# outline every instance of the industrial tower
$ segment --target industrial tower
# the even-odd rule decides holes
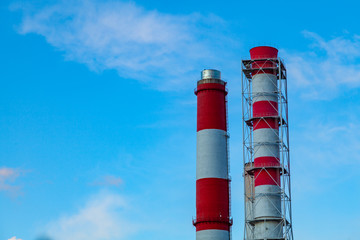
[[[293,240],[291,208],[290,168],[289,147],[288,116],[287,78],[286,69],[283,62],[278,56],[278,50],[272,47],[263,46],[250,49],[250,60],[242,60],[242,97],[243,119],[243,148],[245,207],[245,217],[244,240],[273,240],[277,239],[288,240]]]
[[[201,79],[197,83],[197,87],[194,92],[197,96],[197,149],[196,172],[196,218],[192,221],[196,229],[196,240],[229,240],[231,237],[231,230],[232,220],[230,216],[230,185],[229,172],[228,149],[227,114],[227,104],[226,97],[227,95],[226,82],[222,80],[220,71],[210,69],[201,71]]]

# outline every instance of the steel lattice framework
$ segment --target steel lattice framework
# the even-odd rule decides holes
[[[281,190],[281,210],[281,219],[277,219],[282,226],[282,237],[275,239],[293,240],[291,205],[290,163],[289,146],[289,132],[288,109],[287,78],[287,72],[282,59],[278,58],[263,58],[265,59],[247,60],[242,60],[242,93],[243,147],[244,181],[245,215],[244,240],[258,240],[254,234],[254,226],[257,220],[254,216],[255,203],[254,180],[256,177],[254,171],[266,171],[270,168],[280,168],[281,180],[279,186]],[[276,94],[278,101],[278,112],[277,116],[270,116],[278,120],[279,124],[279,142],[280,164],[276,166],[254,167],[254,153],[256,144],[253,140],[253,127],[254,117],[252,112],[253,106],[252,78],[254,74],[269,72],[270,70],[274,72],[277,78]],[[256,61],[265,63],[261,66],[253,63]],[[263,239],[274,239],[272,238],[260,238]],[[269,218],[269,221],[274,220]]]

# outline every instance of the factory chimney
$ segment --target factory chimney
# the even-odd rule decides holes
[[[286,69],[282,60],[278,58],[278,50],[272,47],[263,46],[250,49],[250,60],[243,60],[242,88],[243,106],[243,149],[245,196],[245,240],[273,240],[278,239],[289,240],[293,239],[291,219],[291,204],[290,171],[287,94],[287,82]]]
[[[229,240],[231,237],[231,231],[232,220],[230,217],[230,185],[229,172],[228,149],[227,116],[227,95],[226,82],[222,80],[220,71],[208,69],[201,72],[201,79],[197,83],[197,88],[194,90],[197,97],[197,149],[196,172],[196,218],[192,221],[196,229],[196,240]]]

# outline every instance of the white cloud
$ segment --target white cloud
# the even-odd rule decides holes
[[[286,60],[289,77],[288,75],[289,83],[301,91],[304,97],[315,99],[329,99],[334,97],[339,94],[340,90],[360,87],[360,36],[356,35],[348,37],[347,36],[337,37],[327,40],[313,32],[303,31],[304,36],[312,41],[312,44],[307,52],[295,52],[283,50],[281,55]]]
[[[179,15],[164,14],[154,10],[146,10],[132,2],[84,0],[82,1],[59,1],[54,5],[41,8],[32,6],[19,7],[24,14],[19,32],[23,34],[34,33],[44,36],[47,42],[64,52],[66,59],[84,63],[91,69],[97,71],[108,69],[115,69],[121,77],[131,78],[146,82],[150,82],[160,89],[177,88],[193,82],[199,77],[199,71],[206,67],[217,67],[224,55],[220,49],[231,41],[225,34],[220,34],[224,29],[224,21],[213,15],[204,16],[199,14]]]
[[[138,229],[138,225],[131,223],[125,215],[129,208],[125,199],[118,194],[106,192],[108,193],[101,193],[93,197],[80,209],[75,213],[62,217],[57,220],[50,223],[47,227],[46,234],[52,238],[59,240],[77,239],[78,240],[106,240],[115,239],[120,240],[137,231]]]
[[[16,169],[4,167],[3,167],[1,168],[0,169],[0,191],[14,191],[18,190],[18,186],[14,185],[15,180],[19,177],[20,173],[20,171]]]
[[[15,237],[17,236],[15,236],[9,239],[7,240],[23,240]]]

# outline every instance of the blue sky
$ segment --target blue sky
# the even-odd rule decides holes
[[[232,187],[233,239],[241,239],[243,235],[243,205],[241,113],[241,59],[249,57],[248,50],[252,47],[265,44],[278,47],[288,69],[294,235],[296,239],[321,240],[341,239],[356,240],[360,233],[360,176],[359,172],[360,162],[360,31],[358,21],[359,4],[355,1],[273,1],[242,2],[238,1],[196,1],[184,0],[180,2],[158,1],[11,1],[3,0],[0,4],[1,35],[0,144],[0,239],[45,240],[80,240],[195,239],[195,231],[190,221],[195,214],[196,98],[192,92],[203,68],[215,68],[221,70],[229,89],[229,115]]]

